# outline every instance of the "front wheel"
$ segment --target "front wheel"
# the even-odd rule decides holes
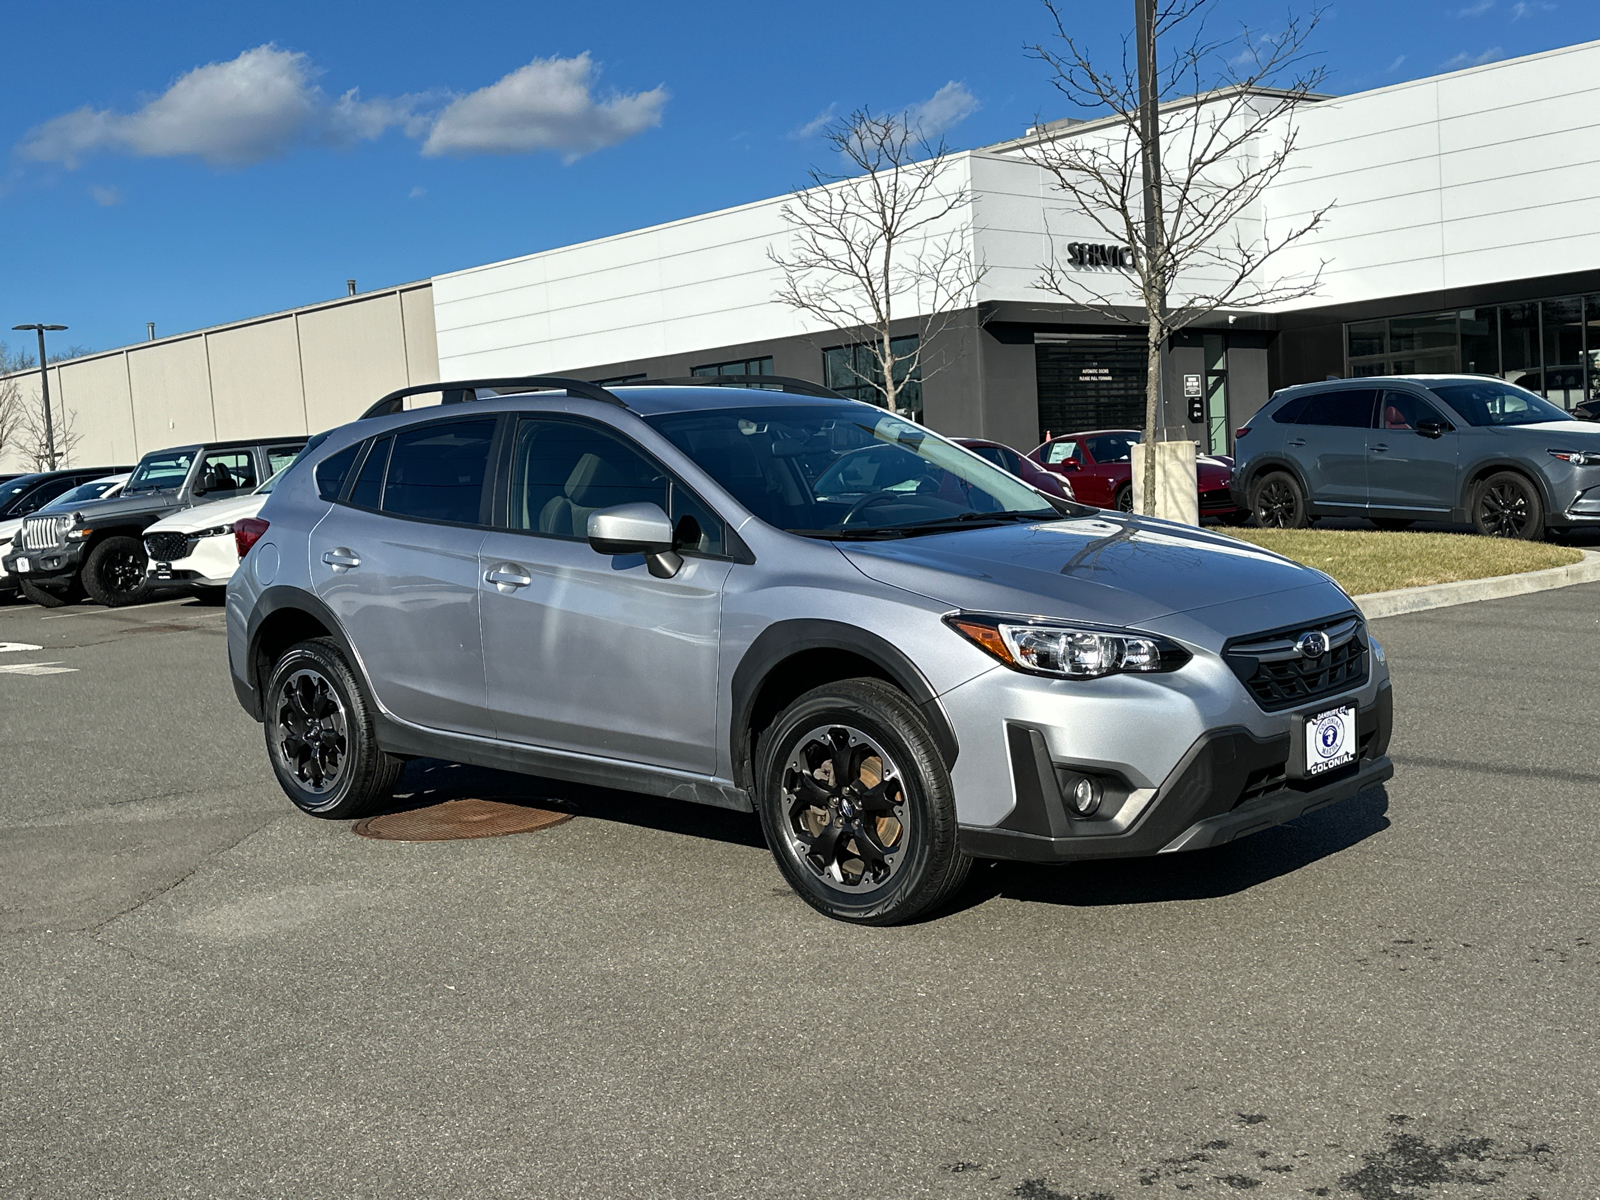
[[[960,851],[952,784],[931,732],[915,705],[897,689],[876,679],[851,679],[819,687],[795,700],[762,735],[757,754],[757,807],[768,844],[789,884],[815,909],[837,920],[884,926],[907,921],[948,899],[966,879],[972,861]]]
[[[1120,487],[1115,494],[1113,504],[1114,508],[1120,512],[1133,513],[1133,496],[1131,484]]]
[[[146,572],[148,561],[146,552],[139,539],[129,536],[119,535],[104,538],[90,550],[82,570],[83,585],[92,600],[104,606],[117,607],[139,603],[149,595],[149,584]]]
[[[1490,536],[1528,540],[1541,540],[1544,533],[1542,504],[1536,489],[1521,475],[1511,472],[1499,472],[1484,480],[1477,489],[1472,506],[1473,523],[1478,533]]]
[[[1309,525],[1305,496],[1296,479],[1287,473],[1278,472],[1268,475],[1254,486],[1251,504],[1251,519],[1256,527],[1270,529],[1302,529]]]
[[[390,799],[404,763],[379,749],[370,711],[354,674],[336,643],[329,639],[315,639],[292,645],[274,664],[266,690],[263,724],[270,761],[282,789],[303,812],[331,819],[353,819],[366,815]]]

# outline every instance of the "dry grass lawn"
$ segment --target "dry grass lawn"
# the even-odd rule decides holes
[[[1354,595],[1418,586],[1522,573],[1575,563],[1583,559],[1579,550],[1550,544],[1461,534],[1306,529],[1302,530],[1229,529],[1221,531],[1323,571]]]

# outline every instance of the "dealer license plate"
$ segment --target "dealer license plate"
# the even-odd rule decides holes
[[[1305,771],[1307,776],[1315,776],[1330,771],[1354,761],[1356,754],[1356,708],[1352,705],[1325,711],[1306,718],[1305,735]]]
[[[28,558],[23,557],[15,560],[15,569],[18,574],[30,572],[30,562]]]
[[[162,580],[171,580],[172,576],[172,567],[170,562],[161,561],[155,564],[153,573],[156,578]]]

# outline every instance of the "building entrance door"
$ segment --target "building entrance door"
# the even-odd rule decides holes
[[[1040,442],[1047,432],[1056,435],[1106,429],[1143,429],[1145,413],[1146,362],[1144,341],[1138,338],[1062,335],[1046,340],[1041,334],[1035,344]]]

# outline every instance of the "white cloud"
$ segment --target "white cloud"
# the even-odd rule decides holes
[[[92,153],[115,152],[141,157],[196,157],[214,166],[239,167],[282,155],[303,139],[327,140],[340,144],[378,136],[390,125],[403,122],[405,100],[362,103],[352,91],[331,105],[313,81],[314,69],[306,55],[269,44],[249,50],[230,61],[199,66],[178,79],[166,91],[129,114],[85,107],[48,121],[28,132],[18,150],[26,158],[75,167]]]
[[[99,206],[106,207],[116,206],[122,204],[122,196],[119,189],[114,186],[94,185],[89,188],[90,195]]]
[[[1504,57],[1503,48],[1495,46],[1475,56],[1467,52],[1461,52],[1441,64],[1441,69],[1451,71],[1484,64],[1498,60]]]
[[[1394,61],[1387,68],[1386,73],[1392,73],[1398,70],[1406,60],[1407,56],[1403,54],[1396,57]]]
[[[1464,17],[1473,17],[1481,15],[1493,8],[1495,0],[1475,0],[1471,4],[1457,11],[1457,16]]]
[[[419,185],[411,188],[407,198],[414,199],[419,199],[427,195],[427,189]]]
[[[667,93],[662,85],[643,93],[612,94],[598,101],[593,94],[593,64],[587,51],[573,58],[536,59],[489,86],[454,100],[436,117],[421,150],[425,156],[464,156],[474,154],[517,154],[548,150],[560,152],[569,163],[586,154],[620,142],[660,124]]]
[[[791,131],[788,136],[795,140],[803,140],[814,136],[822,131],[835,118],[837,111],[837,103],[832,103],[809,121]]]
[[[1556,7],[1553,3],[1533,2],[1526,0],[1520,0],[1512,6],[1511,14],[1513,22],[1534,13],[1554,11]]]
[[[928,100],[907,109],[905,116],[909,129],[932,141],[979,109],[979,103],[962,82],[950,81],[939,89]]]

